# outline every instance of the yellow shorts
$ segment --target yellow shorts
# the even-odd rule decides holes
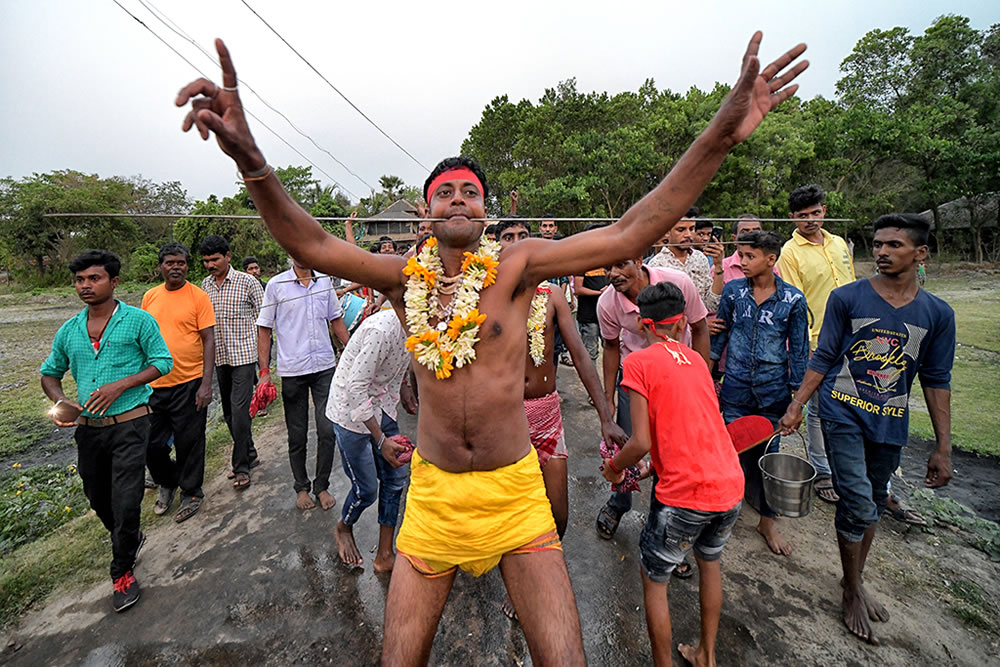
[[[526,455],[517,462],[495,470],[454,473],[443,471],[420,457],[418,449],[413,452],[409,487],[403,521],[396,542],[397,550],[422,574],[429,577],[443,576],[458,567],[478,577],[495,567],[505,554],[561,549],[536,452],[531,447]]]

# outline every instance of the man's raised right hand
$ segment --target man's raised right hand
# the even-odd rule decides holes
[[[266,161],[257,146],[247,123],[237,89],[237,77],[229,52],[221,39],[215,39],[215,45],[219,56],[223,82],[221,87],[206,78],[200,78],[190,83],[179,91],[175,104],[181,108],[191,99],[191,109],[184,119],[182,129],[185,133],[195,126],[204,141],[214,132],[220,148],[235,161],[239,169],[245,173],[259,170],[266,166]]]

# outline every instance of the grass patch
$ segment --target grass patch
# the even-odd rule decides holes
[[[89,512],[53,530],[43,537],[15,549],[0,560],[0,628],[6,628],[32,607],[42,603],[49,594],[61,587],[83,588],[108,580],[108,565],[111,554],[110,536],[94,513]],[[229,447],[231,440],[225,424],[221,420],[210,427],[206,437],[206,480],[211,479],[229,465]],[[172,513],[158,517],[151,511],[156,495],[147,494],[148,498],[144,499],[141,523],[143,530],[152,530],[158,525],[172,524]],[[252,422],[253,430],[255,434],[272,424],[283,422],[283,404],[279,400],[269,407],[269,416]]]
[[[63,524],[87,512],[90,507],[83,491],[82,481],[74,465],[60,466],[51,465],[37,466],[25,470],[15,463],[10,474],[5,474],[0,486],[0,556],[5,557],[16,548],[51,532]]]
[[[1000,637],[1000,625],[998,625],[998,617],[1000,610],[989,599],[983,588],[977,584],[963,579],[947,583],[947,588],[953,599],[949,606],[951,610],[965,625],[978,628]]]
[[[947,301],[955,311],[958,346],[952,376],[952,425],[953,445],[968,451],[1000,457],[1000,439],[996,438],[997,421],[996,412],[988,407],[1000,380],[1000,328],[995,324],[1000,318],[1000,277],[976,272],[964,272],[958,275],[930,276],[927,289]],[[910,431],[912,435],[933,441],[934,433],[918,380],[911,391]]]
[[[987,406],[995,395],[996,387],[1000,385],[1000,355],[960,345],[956,350],[956,354],[952,377],[952,399],[951,403],[953,444],[967,451],[996,456],[1000,456],[1000,441],[997,437],[997,414]],[[910,401],[910,434],[934,442],[934,432],[918,379],[914,383]]]

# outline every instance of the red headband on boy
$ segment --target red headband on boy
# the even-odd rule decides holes
[[[683,312],[674,316],[658,321],[654,321],[650,318],[642,318],[641,322],[647,325],[668,325],[673,324],[679,321],[683,315]]]
[[[438,186],[445,182],[453,180],[467,180],[477,185],[481,194],[485,194],[483,186],[478,176],[470,169],[466,167],[458,167],[444,171],[440,174],[432,181],[427,190],[426,195],[428,205],[432,197]]]

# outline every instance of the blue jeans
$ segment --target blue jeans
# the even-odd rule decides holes
[[[729,539],[740,512],[741,503],[726,511],[712,512],[681,508],[664,505],[654,496],[651,502],[650,512],[640,537],[640,559],[643,570],[650,580],[660,583],[668,581],[673,570],[682,563],[693,548],[698,558],[704,561],[714,561],[719,559],[722,551]]]
[[[893,473],[899,465],[902,447],[895,445],[874,442],[864,437],[860,427],[856,425],[823,420],[822,427],[834,488],[840,498],[836,505],[835,526],[838,533],[850,542],[860,542],[869,528],[878,522],[887,505],[888,499],[887,485]]]
[[[829,461],[825,444],[821,416],[819,410],[819,392],[817,391],[809,401],[806,411],[806,417],[808,440],[808,458],[817,471],[817,479],[831,477],[831,465]]]
[[[394,468],[385,460],[376,442],[369,433],[355,433],[334,423],[334,427],[344,470],[352,484],[342,509],[342,520],[347,525],[355,525],[364,510],[378,500],[378,521],[380,525],[395,526],[397,522],[401,495],[409,470],[407,465]],[[381,429],[387,437],[399,434],[398,424],[383,412],[381,422]]]
[[[721,402],[722,414],[727,425],[739,418],[751,415],[760,415],[768,419],[774,429],[787,409],[791,394],[787,383],[783,381],[762,387],[756,387],[742,383],[731,376],[727,375],[722,385]],[[759,445],[740,454],[739,458],[745,480],[745,500],[759,512],[762,517],[773,518],[777,516],[766,500],[763,488],[763,479],[758,463],[763,454],[778,452],[780,447],[780,437],[775,437],[768,446]]]

